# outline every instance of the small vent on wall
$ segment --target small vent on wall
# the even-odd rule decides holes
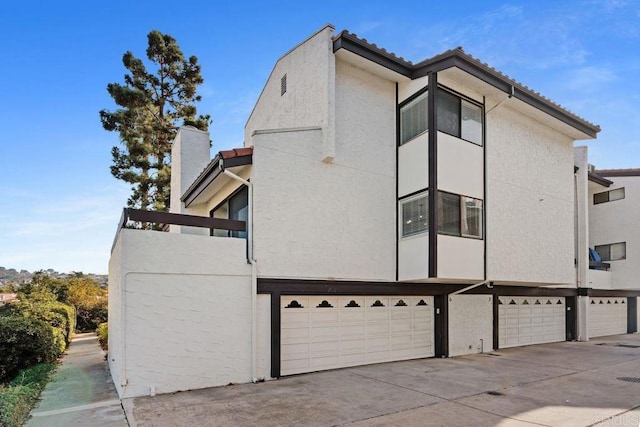
[[[287,89],[287,74],[284,74],[282,78],[281,79],[281,96],[282,96],[286,93]]]

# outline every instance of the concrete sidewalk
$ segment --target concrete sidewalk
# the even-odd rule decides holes
[[[105,354],[100,347],[95,333],[86,333],[75,336],[51,381],[46,387],[41,396],[41,403],[31,412],[32,418],[27,422],[26,427],[90,426],[123,427],[128,426],[123,410],[109,372],[108,365],[104,358]]]
[[[127,399],[123,403],[131,426],[400,426],[586,426],[638,426],[640,421],[640,334],[595,339],[589,343],[566,342],[507,349],[486,354],[442,359],[424,359],[364,366],[289,377],[264,383],[220,387],[147,397]]]

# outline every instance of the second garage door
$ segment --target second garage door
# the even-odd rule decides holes
[[[499,301],[499,347],[503,348],[527,345],[562,341],[566,341],[565,302],[565,297],[520,297],[500,296]]]
[[[334,297],[316,296],[282,296],[281,301],[281,374],[286,375],[390,361],[434,356],[434,313],[432,296],[379,297],[347,296]]]
[[[594,337],[621,334],[627,334],[627,298],[591,298],[588,310],[588,322],[589,338]]]

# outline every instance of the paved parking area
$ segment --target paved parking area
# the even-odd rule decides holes
[[[595,339],[587,343],[568,342],[507,349],[486,354],[443,359],[426,359],[388,363],[295,376],[259,384],[236,385],[125,400],[123,404],[131,425],[146,426],[452,426],[460,425],[481,426],[640,426],[640,334]]]

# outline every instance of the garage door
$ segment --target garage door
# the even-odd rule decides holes
[[[627,334],[627,303],[626,298],[592,298],[588,310],[588,323],[589,337],[594,337],[621,334]]]
[[[499,301],[499,347],[504,348],[527,345],[562,341],[566,341],[565,306],[565,297],[518,297],[500,296]]]
[[[432,296],[380,297],[344,296],[337,297],[297,296],[281,296],[281,374],[286,375],[367,364],[434,356],[434,313]]]

